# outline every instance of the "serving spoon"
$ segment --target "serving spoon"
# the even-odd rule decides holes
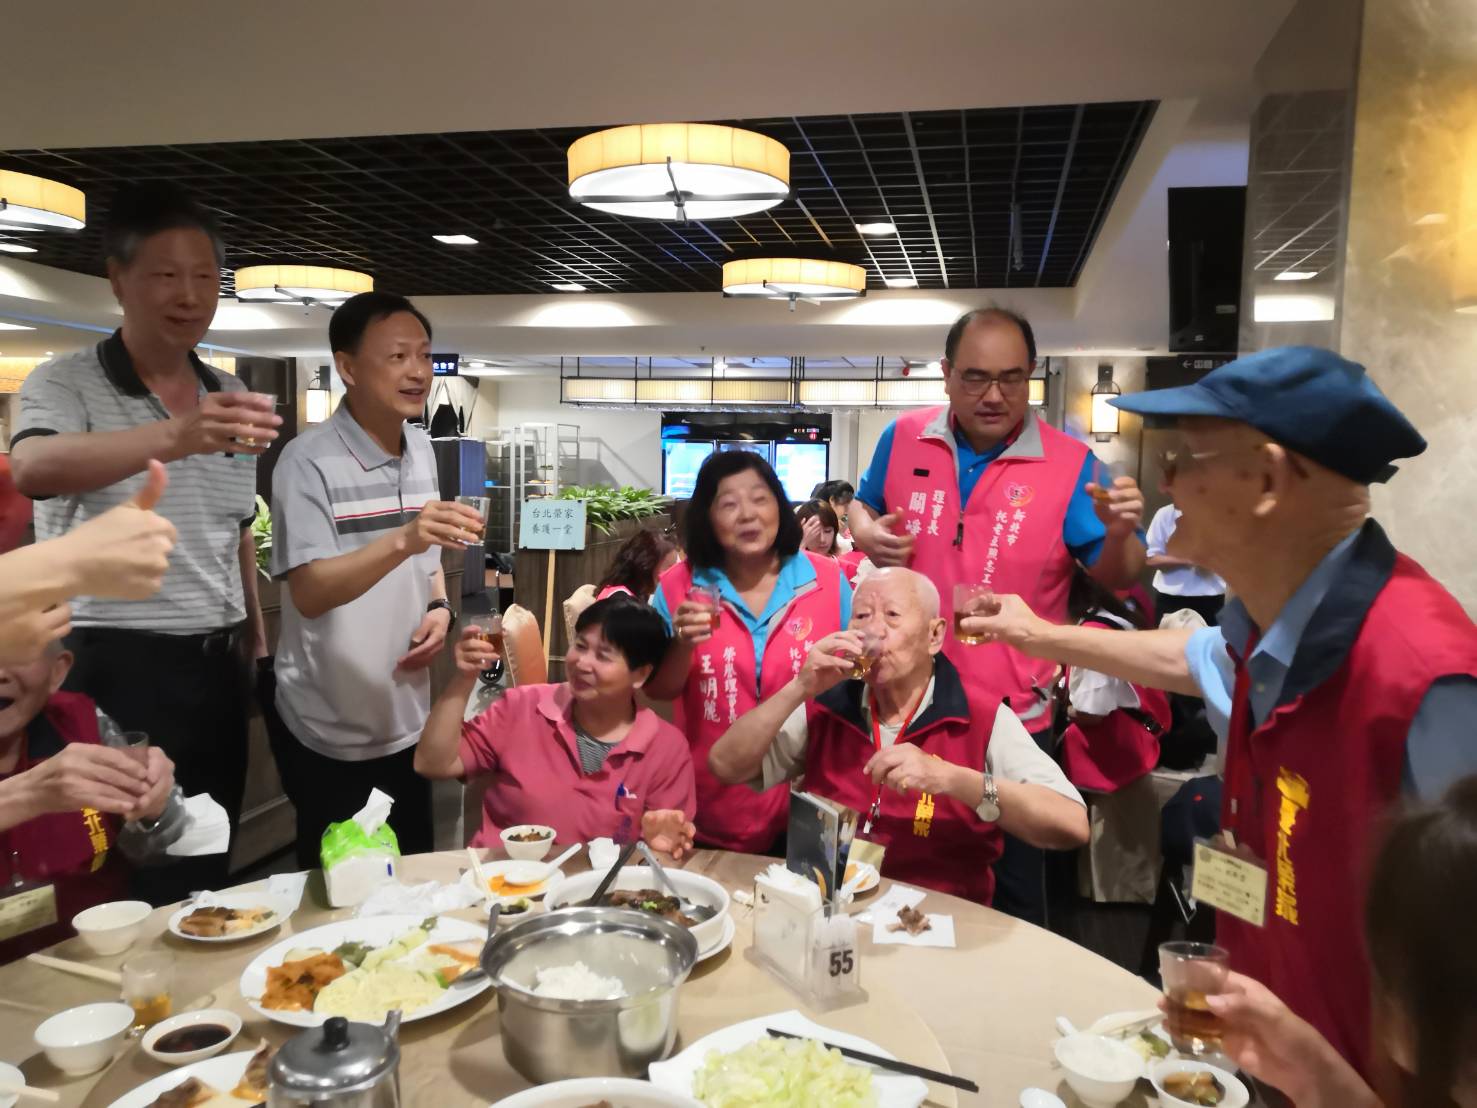
[[[651,867],[659,882],[673,898],[677,899],[680,912],[699,924],[716,917],[718,909],[710,905],[696,903],[684,897],[679,891],[649,846],[643,841],[638,841],[638,848],[646,861]]]

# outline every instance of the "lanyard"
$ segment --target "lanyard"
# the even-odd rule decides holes
[[[1248,660],[1259,639],[1258,631],[1252,630],[1237,661],[1228,734],[1226,774],[1229,794],[1227,827],[1241,839],[1245,839],[1245,830],[1256,826],[1253,813],[1242,813],[1241,805],[1254,803],[1256,791],[1255,772],[1251,762],[1250,736],[1254,730],[1250,698],[1251,677]]]
[[[874,823],[880,817],[883,786],[879,782],[875,789],[874,797],[862,829],[862,834],[870,834]],[[880,721],[880,711],[874,695],[872,699],[871,726],[875,752],[879,753],[883,750]],[[898,732],[896,741],[901,741],[906,733],[921,703],[927,686],[909,711],[901,728]]]

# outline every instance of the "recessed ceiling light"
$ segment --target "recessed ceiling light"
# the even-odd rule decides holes
[[[36,329],[31,326],[19,324],[0,321],[0,330],[13,331],[31,331]]]
[[[1289,269],[1275,275],[1274,280],[1279,281],[1299,281],[1312,279],[1319,274],[1315,271],[1299,270]]]
[[[467,366],[471,368],[485,368],[487,364],[486,362],[478,360],[471,360],[466,363]]]
[[[452,245],[476,245],[478,240],[470,236],[463,234],[452,234],[446,235],[439,234],[431,236],[437,241],[443,244]]]
[[[918,283],[916,279],[911,277],[902,277],[898,278],[885,278],[884,283],[889,288],[916,288]]]
[[[926,364],[926,369],[931,372],[941,372],[941,360],[931,360]]]
[[[556,283],[551,285],[554,290],[562,292],[581,292],[586,291],[585,286],[577,283]]]
[[[855,225],[858,232],[863,235],[874,236],[883,236],[896,234],[896,226],[892,222],[880,222],[859,223]]]
[[[35,248],[17,243],[5,242],[0,242],[0,251],[9,253],[22,254],[33,253],[37,252]]]

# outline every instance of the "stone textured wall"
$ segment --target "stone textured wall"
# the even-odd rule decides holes
[[[1417,559],[1463,602],[1469,612],[1477,613],[1477,315],[1456,313],[1452,305],[1459,251],[1477,236],[1477,207],[1462,211],[1462,195],[1477,196],[1477,5],[1468,0],[1365,0],[1356,112],[1341,334],[1342,352],[1366,365],[1381,387],[1425,435],[1431,445],[1422,457],[1405,462],[1392,482],[1375,490],[1374,510],[1401,549]]]

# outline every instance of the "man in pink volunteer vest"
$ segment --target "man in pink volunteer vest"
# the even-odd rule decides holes
[[[928,576],[939,589],[946,612],[952,610],[954,586],[970,583],[1026,597],[1035,610],[1064,622],[1072,574],[1079,563],[1108,588],[1127,587],[1142,569],[1146,551],[1137,531],[1143,512],[1142,494],[1130,477],[1106,482],[1107,470],[1082,443],[1044,423],[1029,408],[1028,381],[1037,358],[1033,333],[1026,319],[1001,308],[985,308],[962,315],[948,333],[942,365],[949,405],[902,415],[883,433],[848,514],[856,545],[878,566],[906,565]],[[1053,667],[1000,645],[970,646],[957,642],[951,621],[944,647],[973,698],[992,707],[1007,698],[1030,732],[1044,737],[1052,721],[1044,691],[1050,687]],[[1044,921],[1040,854],[1011,845],[999,870],[1001,885],[997,907],[1039,923]]]
[[[1394,475],[1393,460],[1420,455],[1427,443],[1358,366],[1325,349],[1289,347],[1261,351],[1220,367],[1190,386],[1121,397],[1119,407],[1175,422],[1181,442],[1165,472],[1182,511],[1169,551],[1224,577],[1232,594],[1216,627],[1187,630],[1122,631],[1060,626],[1034,616],[1019,597],[1001,596],[998,613],[965,619],[966,631],[996,638],[1036,657],[1091,668],[1140,683],[1204,696],[1210,721],[1226,741],[1222,825],[1267,874],[1261,926],[1217,911],[1217,941],[1230,951],[1232,969],[1260,980],[1322,1034],[1367,1077],[1377,1071],[1371,1045],[1369,963],[1359,924],[1370,853],[1377,828],[1405,796],[1434,801],[1452,782],[1477,771],[1477,629],[1458,601],[1410,558],[1398,553],[1370,514],[1370,486]]]
[[[994,885],[992,866],[1000,854],[1005,830],[1038,847],[1068,849],[1088,841],[1088,820],[1082,798],[1006,706],[974,703],[942,649],[945,631],[936,588],[922,575],[904,568],[879,569],[857,588],[849,628],[815,643],[798,675],[739,719],[712,748],[707,762],[717,779],[762,791],[801,777],[805,788],[872,817],[865,837],[884,846],[883,871],[890,877],[990,904]],[[859,654],[873,658],[864,678],[853,677]]]

